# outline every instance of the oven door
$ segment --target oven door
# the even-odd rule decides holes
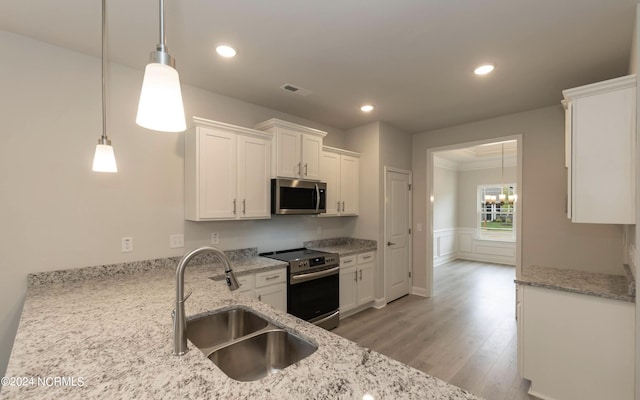
[[[329,325],[324,325],[323,322],[330,319],[336,323],[331,327],[336,327],[339,314],[339,266],[334,266],[330,268],[322,271],[305,274],[289,275],[288,280],[289,282],[287,294],[287,312],[302,319],[330,329]]]

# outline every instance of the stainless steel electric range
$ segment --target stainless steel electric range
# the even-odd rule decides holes
[[[318,251],[301,248],[285,250],[263,253],[259,254],[262,256],[288,262],[287,293],[287,312],[302,319],[329,330],[338,326],[339,322],[339,254]]]

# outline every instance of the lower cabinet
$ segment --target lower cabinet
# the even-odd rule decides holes
[[[340,309],[341,317],[347,316],[359,311],[374,300],[374,270],[375,252],[369,252],[340,258]]]
[[[594,400],[609,399],[634,400],[634,355],[635,303],[524,285],[519,285],[517,292],[518,354],[518,366],[522,377],[531,381],[529,393],[543,399],[567,399]]]
[[[286,268],[285,268],[245,275],[238,277],[238,281],[240,285],[239,291],[244,292],[252,297],[264,302],[276,308],[286,312],[287,308]]]

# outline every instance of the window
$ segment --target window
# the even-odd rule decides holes
[[[505,185],[495,184],[493,185],[482,185],[478,186],[478,207],[477,211],[478,235],[479,239],[492,240],[511,241],[515,240],[515,232],[514,227],[517,201],[516,188],[515,184],[507,184]]]

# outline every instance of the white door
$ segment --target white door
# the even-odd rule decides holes
[[[340,168],[341,184],[340,192],[341,196],[342,215],[358,215],[359,209],[359,158],[342,155],[341,158]]]
[[[324,151],[322,156],[321,173],[321,180],[327,184],[326,195],[326,216],[339,214],[339,208],[338,204],[340,200],[339,195],[340,169],[340,154]]]
[[[202,128],[199,137],[199,163],[200,183],[199,190],[200,218],[235,218],[237,214],[237,203],[236,170],[237,166],[236,155],[236,135],[219,130]]]
[[[411,242],[410,238],[411,216],[411,197],[410,189],[411,177],[409,171],[393,171],[387,169],[385,173],[385,261],[386,283],[386,301],[390,302],[409,293],[410,283],[410,266]]]
[[[238,136],[238,208],[237,212],[240,218],[270,218],[270,141],[258,138]]]
[[[301,140],[302,146],[301,178],[307,180],[320,180],[321,159],[322,149],[322,137],[303,134]]]
[[[275,136],[277,149],[276,148],[277,159],[273,162],[276,162],[276,173],[278,177],[284,178],[297,179],[300,177],[301,167],[300,162],[301,150],[301,134],[297,132],[288,130],[283,128],[278,128]]]

